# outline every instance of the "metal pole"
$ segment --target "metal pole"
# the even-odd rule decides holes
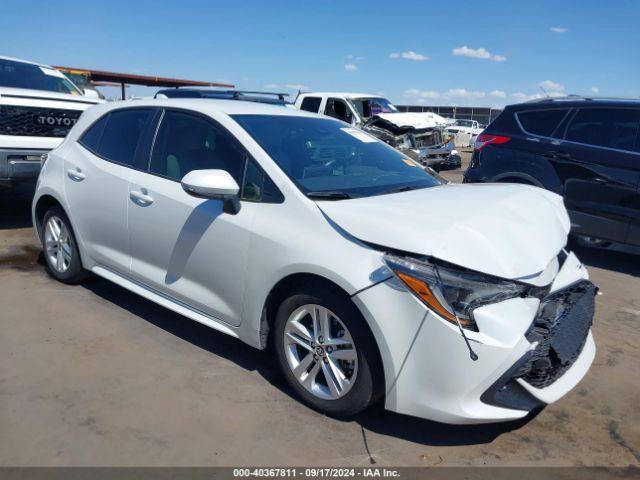
[[[121,82],[121,94],[122,100],[125,100],[125,83],[123,82]]]

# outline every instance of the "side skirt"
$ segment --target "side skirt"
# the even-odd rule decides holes
[[[126,278],[119,274],[100,266],[94,266],[91,270],[93,273],[110,281],[124,288],[166,308],[197,322],[236,338],[239,338],[238,332],[232,328],[215,318],[193,309],[187,305],[176,301],[139,283]]]

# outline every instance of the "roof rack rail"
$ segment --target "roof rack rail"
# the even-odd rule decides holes
[[[200,90],[210,92],[213,94],[225,94],[233,96],[234,98],[238,98],[239,96],[244,94],[253,95],[266,95],[275,96],[281,100],[285,100],[284,96],[285,97],[289,96],[289,93],[281,92],[258,91],[244,90],[239,90],[235,89],[231,90],[207,89],[198,89],[186,87],[187,88],[181,88],[181,90]]]

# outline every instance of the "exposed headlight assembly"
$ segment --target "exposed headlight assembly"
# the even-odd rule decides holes
[[[409,149],[413,147],[413,142],[412,144],[411,137],[407,134],[403,135],[395,138],[395,148],[402,149]]]
[[[412,293],[430,309],[447,321],[454,324],[470,330],[477,330],[472,314],[473,310],[479,306],[521,296],[528,296],[535,287],[497,278],[477,272],[438,265],[425,260],[420,260],[409,257],[402,257],[386,253],[384,259],[387,265]]]

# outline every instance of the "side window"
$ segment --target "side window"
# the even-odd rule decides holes
[[[182,112],[167,110],[164,115],[156,138],[151,158],[149,170],[154,173],[179,181],[188,173],[193,170],[210,169],[220,169],[228,171],[240,186],[246,154],[229,133],[205,118]]]
[[[97,121],[92,124],[83,134],[79,139],[79,143],[94,153],[98,153],[99,144],[106,124],[108,119],[109,114],[105,114]]]
[[[597,146],[632,151],[638,132],[640,124],[640,109],[624,108],[583,108],[575,115],[567,129],[565,139],[571,141]]]
[[[552,137],[554,132],[566,115],[569,109],[552,109],[550,110],[540,110],[528,111],[517,113],[517,116],[524,130],[529,133],[541,136]]]
[[[349,108],[343,100],[334,98],[329,98],[326,105],[324,114],[332,117],[346,122],[351,124],[353,116]]]
[[[267,203],[281,203],[284,199],[283,195],[268,176],[256,165],[254,161],[250,160],[247,163],[241,195],[242,200]]]
[[[300,109],[314,113],[318,113],[321,102],[321,97],[305,97],[302,102]]]
[[[153,109],[147,109],[138,108],[112,111],[108,116],[97,151],[98,155],[108,160],[124,165],[131,166],[135,166],[135,156],[136,150],[145,129],[153,116]]]

